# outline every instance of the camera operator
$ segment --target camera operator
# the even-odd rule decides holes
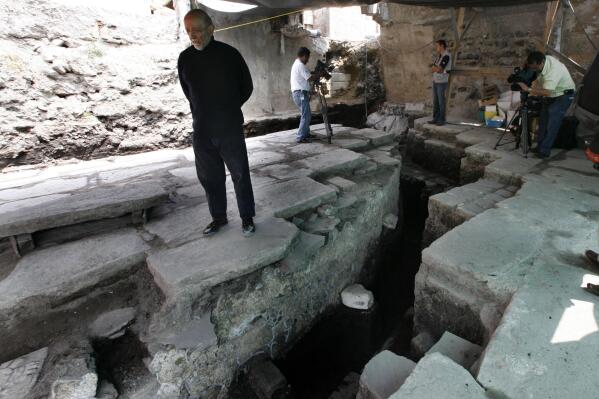
[[[532,150],[540,158],[546,158],[550,156],[551,149],[556,139],[564,117],[574,98],[575,88],[575,84],[566,66],[555,58],[536,51],[529,53],[527,60],[527,67],[539,73],[536,82],[532,88],[521,82],[518,83],[522,90],[532,96],[544,97],[543,106],[541,114],[537,140],[537,148]]]
[[[306,66],[310,58],[310,50],[305,47],[301,47],[298,51],[296,59],[291,70],[290,83],[293,100],[300,110],[301,114],[301,119],[296,138],[297,143],[307,143],[313,137],[310,133],[311,110],[310,109],[310,82],[320,78],[320,75],[311,73]]]

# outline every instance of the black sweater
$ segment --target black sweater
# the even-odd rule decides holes
[[[189,101],[193,118],[193,127],[195,133],[212,135],[237,134],[241,131],[244,120],[241,107],[249,98],[253,90],[252,80],[248,67],[240,53],[234,48],[224,43],[213,40],[201,51],[196,49],[192,46],[181,52],[178,61],[178,69],[179,79],[184,93]]]

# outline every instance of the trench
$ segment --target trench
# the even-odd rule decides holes
[[[428,210],[428,197],[433,194],[424,181],[402,173],[400,184],[399,222],[397,228],[383,234],[379,245],[370,258],[369,264],[365,265],[360,283],[373,292],[375,303],[371,309],[363,311],[348,308],[340,304],[330,309],[317,320],[311,329],[290,347],[284,357],[273,360],[291,387],[290,393],[280,398],[309,399],[354,398],[357,391],[359,375],[367,362],[377,353],[385,349],[407,357],[412,357],[410,350],[413,323],[414,279],[421,262],[422,241]],[[243,370],[230,391],[230,397],[236,399],[257,399]],[[350,392],[350,396],[330,396],[339,390]]]

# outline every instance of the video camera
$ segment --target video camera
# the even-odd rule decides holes
[[[320,77],[325,79],[328,80],[332,77],[331,73],[334,69],[334,66],[330,65],[327,64],[320,60],[317,60],[317,63],[315,68],[313,72],[312,73],[319,76]]]
[[[507,81],[512,84],[510,87],[512,91],[522,91],[522,90],[518,83],[523,83],[530,87],[534,81],[537,77],[537,73],[530,69],[525,66],[524,68],[516,67],[514,68],[514,72],[508,76]]]

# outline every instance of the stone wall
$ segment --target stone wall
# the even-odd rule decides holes
[[[24,1],[17,7],[7,0],[0,0],[0,166],[31,164],[69,158],[87,159],[110,155],[189,145],[191,125],[189,107],[179,87],[176,69],[177,54],[189,43],[181,30],[176,12],[168,8],[153,8],[144,0],[136,0],[120,6],[114,1],[89,3],[61,0]],[[312,64],[327,51],[328,41],[322,38],[298,37],[285,37],[281,48],[280,28],[290,21],[281,18],[217,33],[216,38],[231,44],[240,50],[247,62],[254,80],[254,93],[243,108],[246,120],[290,115],[298,112],[289,95],[289,72],[298,47],[306,46],[314,50]],[[256,9],[244,14],[227,14],[209,10],[218,29],[270,16],[275,12]]]
[[[414,102],[423,102],[431,106],[431,82],[429,66],[433,59],[432,43],[438,39],[446,39],[451,48],[454,44],[451,20],[453,10],[391,4],[387,4],[388,13],[381,28],[381,42],[384,74],[388,101],[397,103]],[[541,38],[544,30],[546,7],[545,3],[528,5],[478,9],[479,13],[472,23],[461,44],[457,58],[457,66],[480,67],[512,67],[522,65],[528,51],[536,48],[538,44],[535,40]],[[577,24],[571,11],[560,8],[551,44],[555,46],[560,45],[562,51],[582,65],[589,65],[596,53],[583,34],[583,27],[599,43],[598,21],[594,17],[599,11],[599,4],[591,0],[571,1],[583,25]],[[483,86],[496,84],[502,92],[509,89],[504,76],[483,76],[479,74],[454,74],[450,114],[463,117],[476,117],[478,100]],[[465,18],[467,24],[475,11],[467,10]],[[572,70],[574,76],[578,81],[582,77]]]

